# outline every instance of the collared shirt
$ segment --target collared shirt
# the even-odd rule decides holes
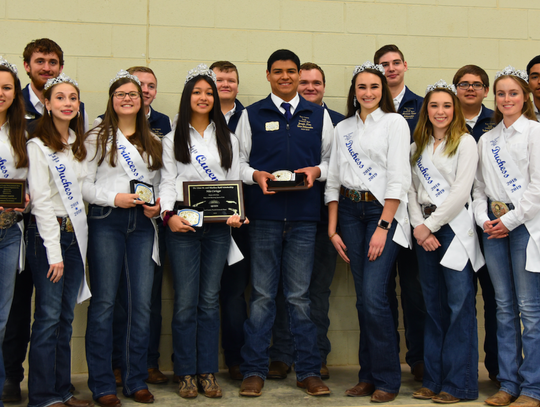
[[[476,175],[473,193],[473,207],[476,220],[479,227],[483,228],[484,223],[489,219],[487,212],[488,199],[507,203],[511,202],[492,163],[493,158],[489,154],[489,142],[499,137],[504,137],[508,153],[515,163],[523,177],[529,180],[529,184],[523,194],[517,207],[501,217],[503,224],[511,231],[525,222],[537,216],[540,209],[540,164],[540,123],[528,119],[523,115],[507,129],[503,120],[492,130],[481,137],[478,143],[479,163]]]
[[[471,119],[469,119],[465,118],[466,124],[473,130],[482,112],[482,108],[480,108],[480,110],[476,116]]]
[[[350,163],[345,150],[338,144],[344,142],[342,135],[344,125],[352,120],[356,122],[358,133],[355,137],[356,149],[361,148],[372,161],[378,165],[381,169],[386,171],[386,183],[384,199],[399,199],[406,202],[411,180],[409,157],[409,128],[405,119],[397,113],[385,113],[379,108],[368,115],[364,123],[358,114],[339,123],[336,127],[325,192],[325,203],[339,200],[340,189],[342,185],[350,189],[365,191],[369,190]]]
[[[0,157],[1,159],[12,160],[14,168],[16,165],[15,160],[15,156],[13,148],[11,142],[9,138],[9,131],[10,129],[8,120],[0,128],[0,143],[6,147],[5,149],[9,149],[11,156],[9,157]],[[28,167],[23,168],[16,168],[10,175],[12,179],[27,179]]]
[[[56,217],[63,217],[68,215],[63,202],[52,173],[49,168],[48,161],[40,147],[35,142],[29,142],[27,145],[28,154],[30,163],[28,175],[29,191],[32,201],[32,207],[31,212],[35,216],[40,235],[44,242],[46,249],[49,264],[55,264],[63,261],[62,252],[60,244],[60,229]],[[83,182],[88,173],[87,160],[81,162],[75,159],[71,148],[76,140],[76,134],[70,128],[68,142],[69,147],[64,152],[67,156],[73,172],[76,175],[81,191]]]
[[[406,87],[404,86],[401,92],[394,98],[393,99],[394,105],[396,112],[399,110],[399,107],[404,96],[405,95]]]
[[[429,157],[435,167],[450,186],[450,192],[444,201],[428,219],[424,220],[420,205],[429,205],[434,203],[424,187],[415,170],[416,164],[412,169],[412,183],[409,192],[409,212],[412,226],[415,227],[423,223],[435,234],[441,227],[454,219],[459,213],[470,198],[470,193],[473,183],[478,161],[478,154],[475,140],[470,134],[466,134],[461,137],[456,153],[449,157],[445,152],[446,140],[442,141],[433,152],[434,140],[432,136],[422,154]],[[416,143],[412,143],[411,148],[411,156],[416,152]]]
[[[533,100],[534,111],[535,109],[535,114],[536,116],[538,121],[540,122],[540,113],[538,108],[534,102]]]
[[[236,104],[235,102],[233,108],[226,113],[225,114],[224,116],[227,124],[229,124],[229,122],[231,118],[235,113],[236,111]]]
[[[163,149],[163,167],[161,171],[160,196],[161,198],[161,212],[173,210],[175,202],[183,200],[183,181],[210,181],[210,178],[203,179],[193,163],[184,164],[176,160],[174,149],[174,132],[171,132],[162,139]],[[201,136],[198,131],[189,124],[190,138],[193,143],[204,143],[209,155],[220,161],[216,138],[216,128],[215,124],[212,120]],[[233,154],[231,167],[226,173],[225,180],[239,180],[239,159],[238,142],[235,136],[231,134],[232,154]]]
[[[84,199],[87,203],[105,206],[116,207],[114,203],[117,193],[131,193],[130,188],[130,179],[121,163],[117,152],[116,167],[109,166],[109,153],[111,141],[107,144],[107,153],[102,163],[98,166],[99,157],[101,156],[101,150],[96,146],[97,130],[92,130],[85,141],[85,145],[87,149],[88,175],[84,181],[82,191]],[[154,171],[148,170],[150,179],[145,181],[154,185],[156,195],[159,196],[158,188],[160,179],[160,170]],[[148,163],[148,157],[146,153],[141,154],[145,163]],[[158,136],[153,136],[158,140]]]
[[[246,184],[251,185],[255,183],[253,180],[253,173],[257,170],[249,166],[249,161],[252,145],[252,134],[247,108],[242,113],[236,131],[239,143],[240,155],[240,179]],[[321,161],[318,166],[321,172],[321,176],[316,180],[325,181],[327,177],[328,165],[333,137],[333,127],[331,119],[326,109],[324,111],[321,150]],[[282,114],[285,114],[285,109],[281,107],[282,99],[272,93],[270,98]],[[295,111],[300,101],[298,94],[289,102],[291,105],[291,115]]]
[[[35,93],[31,84],[28,88],[29,90],[30,101],[36,110],[37,111],[42,115],[43,115],[44,111],[44,104],[43,104]]]

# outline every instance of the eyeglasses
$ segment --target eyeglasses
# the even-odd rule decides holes
[[[124,92],[120,91],[118,92],[114,92],[113,95],[116,99],[122,100],[127,96],[129,96],[130,99],[135,100],[139,99],[141,96],[139,93],[134,91],[130,92]]]
[[[467,90],[472,86],[474,90],[481,90],[486,86],[482,83],[478,82],[470,83],[466,82],[462,82],[457,84],[457,87],[463,90]]]

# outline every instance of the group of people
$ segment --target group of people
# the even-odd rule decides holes
[[[349,264],[355,283],[360,330],[358,383],[345,392],[352,397],[370,396],[372,402],[394,401],[401,385],[395,278],[399,272],[408,351],[406,356],[413,375],[423,385],[412,396],[445,404],[478,398],[478,340],[475,307],[476,279],[482,286],[486,317],[486,368],[500,390],[485,401],[492,406],[540,407],[538,356],[540,300],[540,180],[535,157],[539,157],[540,55],[531,60],[525,72],[509,66],[496,74],[494,112],[482,105],[491,85],[484,69],[470,64],[459,69],[450,84],[442,80],[428,86],[423,99],[403,84],[408,65],[397,45],[386,45],[375,53],[374,60],[355,67],[348,92],[346,117],[330,109],[324,104],[325,76],[318,64],[301,62],[291,50],[277,50],[268,58],[266,76],[272,90],[268,97],[245,108],[237,99],[240,74],[228,60],[195,67],[187,73],[177,116],[172,120],[150,107],[157,93],[157,78],[147,66],[121,70],[111,79],[105,111],[90,128],[77,82],[63,72],[63,51],[53,40],[39,39],[28,44],[23,54],[24,67],[32,82],[22,90],[16,66],[0,58],[0,163],[4,178],[28,180],[26,208],[0,208],[0,385],[3,401],[19,401],[26,346],[30,340],[28,384],[30,407],[91,407],[95,402],[104,407],[120,407],[116,386],[139,403],[155,401],[146,384],[168,382],[158,366],[163,262],[169,255],[175,295],[172,326],[174,374],[182,398],[223,397],[217,379],[220,324],[225,358],[231,379],[242,380],[240,396],[260,397],[266,379],[284,379],[294,365],[298,386],[314,396],[329,395],[327,358],[330,351],[328,310],[331,284],[338,255]],[[234,214],[224,222],[205,222],[186,213],[183,184],[187,181],[221,181],[242,180],[247,218]],[[89,299],[85,350],[93,401],[74,398],[70,375],[70,343],[75,303]],[[280,170],[303,178],[300,189],[277,191],[268,187]],[[35,319],[30,333],[30,303],[35,286]],[[248,315],[244,292],[251,287]],[[154,193],[139,195],[137,187]]]

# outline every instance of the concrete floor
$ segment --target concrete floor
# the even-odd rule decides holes
[[[176,384],[171,381],[164,385],[150,385],[149,388],[156,398],[155,404],[165,407],[171,407],[180,404],[219,406],[248,406],[252,407],[263,406],[323,406],[327,407],[371,405],[369,397],[363,398],[346,397],[344,391],[357,383],[357,368],[352,366],[330,366],[331,378],[326,381],[332,392],[331,396],[315,397],[307,395],[304,390],[297,388],[294,373],[284,380],[267,380],[261,397],[257,398],[240,397],[238,394],[240,382],[229,379],[227,371],[222,371],[216,376],[223,391],[223,399],[209,399],[201,395],[194,399],[188,400],[182,399],[178,396]],[[414,381],[407,365],[402,365],[402,385],[400,393],[396,400],[387,404],[405,406],[420,406],[433,405],[431,401],[416,400],[411,397],[413,392],[422,385]],[[466,402],[467,406],[473,407],[484,406],[484,400],[497,391],[495,384],[489,381],[486,369],[483,364],[479,364],[479,378],[480,396],[478,400]],[[87,374],[74,374],[73,383],[76,388],[75,396],[80,399],[91,399],[91,394],[87,387]],[[23,401],[19,403],[5,403],[6,407],[18,407],[26,406],[27,400],[26,380],[22,383],[23,393]],[[124,406],[136,407],[141,405],[126,397],[119,395]],[[171,379],[173,372],[165,372]]]

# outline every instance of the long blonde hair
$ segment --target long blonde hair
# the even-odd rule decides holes
[[[431,97],[436,92],[444,92],[450,95],[452,98],[454,109],[453,118],[446,132],[446,145],[443,153],[450,157],[456,153],[462,136],[468,133],[464,116],[462,110],[460,102],[456,95],[450,90],[442,88],[437,88],[426,95],[421,109],[418,123],[413,134],[413,138],[417,148],[414,154],[411,158],[411,164],[413,167],[429,142],[430,138],[433,134],[433,126],[429,118],[427,110]]]

